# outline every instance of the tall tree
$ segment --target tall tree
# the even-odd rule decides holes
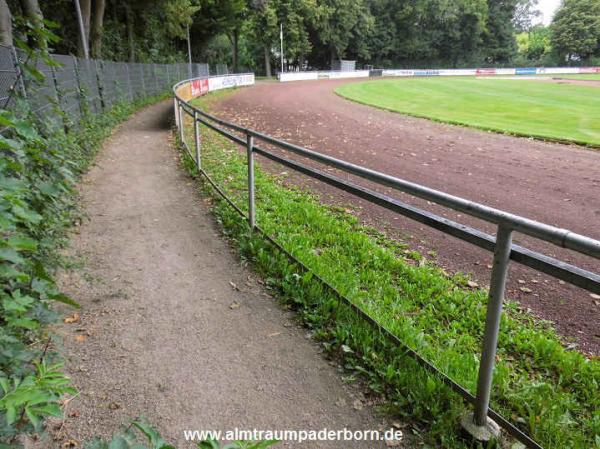
[[[561,7],[557,12],[551,25],[552,33],[551,41],[554,48],[564,57],[569,60],[575,57],[583,59],[587,59],[593,56],[600,56],[600,0],[564,0]]]
[[[363,0],[324,0],[319,3],[319,9],[317,17],[317,25],[318,37],[322,45],[328,49],[330,62],[332,64],[336,60],[344,57],[349,48],[353,39],[361,47],[355,49],[357,53],[361,53],[364,57],[368,55],[368,48],[363,45],[366,41],[362,39],[357,40],[354,38],[364,36],[366,31],[370,30],[373,25],[373,18],[366,4]]]
[[[13,44],[12,21],[12,17],[10,9],[8,4],[6,0],[0,0],[0,44],[8,46],[12,46]]]
[[[90,45],[91,57],[99,59],[103,56],[101,50],[104,18],[106,3],[105,0],[94,0],[94,9],[91,21],[90,36]]]
[[[250,3],[251,9],[249,29],[252,34],[262,47],[264,62],[265,75],[268,77],[272,76],[271,64],[272,50],[277,34],[278,22],[273,0],[252,0]]]
[[[128,54],[128,62],[135,62],[136,57],[135,54],[135,37],[134,20],[134,16],[130,2],[125,2],[124,7],[125,11],[126,27],[127,40]]]
[[[490,63],[505,63],[511,60],[516,53],[517,48],[516,41],[515,30],[513,22],[518,0],[488,0],[488,17],[486,25],[487,32],[484,34],[485,54],[485,59]]]

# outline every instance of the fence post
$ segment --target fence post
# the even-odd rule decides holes
[[[125,69],[126,71],[128,88],[130,100],[132,101],[134,100],[134,96],[133,94],[131,78],[130,76],[129,63],[125,63]]]
[[[156,71],[156,65],[154,62],[152,65],[156,91],[155,94],[157,94],[161,91],[160,90],[158,82],[158,79]]]
[[[248,174],[248,216],[250,229],[253,230],[255,227],[255,194],[254,171],[254,161],[253,154],[254,138],[251,134],[247,134],[247,152]]]
[[[198,119],[198,114],[194,109],[193,121],[194,119],[194,130],[195,140],[196,160],[196,164],[199,173],[201,170],[201,144],[200,125]]]
[[[62,115],[63,128],[66,134],[69,130],[69,125],[67,117],[67,110],[62,108],[62,103],[61,98],[62,100],[61,90],[60,90],[56,73],[56,70],[54,66],[50,66],[53,82],[55,94],[56,103],[59,109],[62,112],[61,117]]]
[[[98,89],[99,98],[100,98],[101,107],[103,111],[106,109],[106,105],[104,97],[104,87],[102,77],[99,71],[103,69],[102,61],[100,64],[100,70],[98,70],[98,61],[93,59],[94,63],[95,71]]]
[[[22,95],[24,99],[27,99],[27,95],[24,78],[24,73],[21,68],[17,53],[15,47],[11,47],[11,52],[15,69],[18,84]]]
[[[146,97],[146,87],[144,78],[145,74],[145,72],[144,65],[140,65],[139,63],[136,63],[138,67],[141,74],[142,93],[142,97]]]
[[[85,103],[85,99],[83,91],[81,84],[79,67],[77,58],[74,56],[72,56],[73,62],[74,72],[77,84],[78,96],[79,100],[80,112],[82,119],[86,112]]]
[[[497,424],[487,418],[488,414],[493,375],[502,310],[512,242],[512,229],[499,224],[497,231],[487,308],[484,338],[478,377],[475,410],[471,421],[478,430],[479,439],[484,440],[495,438],[499,435],[499,428]],[[469,430],[468,423],[465,427]]]
[[[171,84],[173,84],[170,77],[170,72],[169,70],[170,64],[165,64],[167,77],[167,82],[169,86],[167,87],[171,87]]]

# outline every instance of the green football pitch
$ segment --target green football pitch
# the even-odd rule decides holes
[[[337,93],[346,98],[365,104],[400,113],[422,117],[444,122],[463,125],[517,135],[569,142],[600,147],[600,87],[563,84],[548,81],[508,79],[504,78],[486,79],[470,77],[433,77],[429,78],[409,78],[380,80],[342,85],[336,89]],[[576,78],[585,77],[596,79],[597,75],[581,75]]]

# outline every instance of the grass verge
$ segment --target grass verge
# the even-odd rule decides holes
[[[371,81],[362,83],[353,83],[340,86],[334,91],[341,96],[356,102],[387,110],[448,123],[521,136],[600,147],[600,90],[596,87],[527,80],[438,77]]]
[[[553,78],[568,79],[579,80],[583,80],[600,81],[600,73],[596,74],[585,74],[563,75],[553,75]]]
[[[407,253],[402,245],[359,223],[356,218],[336,208],[323,205],[316,196],[284,186],[280,179],[266,173],[258,167],[256,173],[257,223],[300,261],[449,376],[474,393],[485,317],[486,291],[466,289],[466,279],[460,275],[450,277],[415,253]],[[413,419],[415,432],[423,432],[424,440],[451,448],[463,447],[459,436],[459,418],[466,410],[461,400],[443,384],[370,328],[328,290],[255,233],[249,233],[246,222],[204,182],[206,192],[214,196],[214,212],[224,232],[235,244],[244,258],[266,279],[266,284],[277,291],[286,302],[295,306],[306,324],[326,348],[344,356],[347,368],[357,376],[364,376],[372,389],[386,396],[389,408],[395,413]],[[600,448],[600,362],[586,358],[576,351],[567,351],[551,328],[518,311],[515,303],[508,301],[502,321],[492,400],[492,405],[549,448]],[[247,201],[245,157],[232,143],[203,127],[202,163],[205,170],[243,210]],[[216,100],[229,93],[222,92],[195,100],[195,104],[206,109]],[[193,163],[187,155],[183,160],[190,173],[196,173]]]
[[[60,356],[53,350],[52,338],[46,326],[59,318],[50,305],[54,300],[76,306],[75,302],[60,292],[53,279],[52,273],[67,262],[60,257],[60,248],[67,242],[67,230],[79,217],[75,185],[80,175],[87,170],[103,140],[110,135],[115,126],[137,109],[159,99],[155,97],[132,104],[118,104],[99,116],[88,115],[73,131],[66,133],[61,125],[55,129],[39,128],[32,114],[17,116],[0,109],[0,127],[5,128],[0,140],[0,228],[1,237],[0,246],[0,449],[21,447],[20,441],[24,435],[42,432],[45,417],[62,415],[60,401],[64,394],[75,393],[61,370]],[[57,107],[55,113],[60,116],[61,112]]]

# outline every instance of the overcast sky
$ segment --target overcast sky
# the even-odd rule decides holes
[[[543,15],[542,20],[545,25],[549,25],[552,20],[553,16],[560,4],[561,0],[539,0],[538,9],[542,11]]]

